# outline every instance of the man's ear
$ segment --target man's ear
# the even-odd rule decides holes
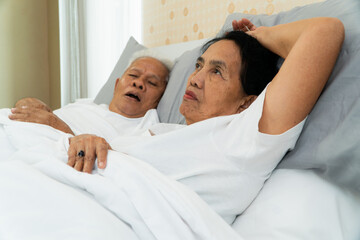
[[[115,83],[114,90],[114,94],[115,94],[117,86],[120,80],[120,78],[117,78]]]
[[[242,102],[238,109],[237,113],[239,113],[245,110],[256,100],[257,96],[255,95],[249,95],[245,97],[242,100]]]

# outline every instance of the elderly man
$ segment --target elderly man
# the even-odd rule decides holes
[[[19,100],[11,111],[10,119],[19,121],[32,122],[48,125],[61,131],[75,135],[87,133],[101,136],[109,141],[115,136],[132,134],[137,130],[148,127],[159,122],[156,110],[155,109],[166,87],[169,73],[171,69],[172,65],[171,61],[160,57],[155,53],[148,50],[136,52],[132,58],[134,59],[121,77],[116,80],[113,98],[109,106],[95,104],[91,101],[82,101],[68,105],[60,109],[53,112],[46,104],[39,100],[34,98],[27,98]]]

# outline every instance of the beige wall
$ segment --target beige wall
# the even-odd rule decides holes
[[[54,108],[60,106],[60,90],[59,59],[58,20],[57,14],[58,10],[57,4],[57,0],[0,0],[0,102],[0,108],[7,107],[12,107],[16,101],[21,98],[30,96],[39,98]]]
[[[199,39],[212,37],[218,32],[229,14],[235,12],[241,12],[255,14],[266,14],[270,15],[282,11],[288,10],[294,7],[322,1],[324,0],[239,0],[235,1],[229,0],[143,0],[143,42],[146,46],[151,47]]]
[[[50,97],[49,106],[53,109],[60,108],[61,104],[61,93],[60,88],[61,90],[60,73],[60,54],[59,31],[59,15],[58,0],[47,0],[48,6],[47,10],[48,30],[48,52],[49,68],[50,90]]]

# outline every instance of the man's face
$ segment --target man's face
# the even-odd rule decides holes
[[[125,72],[121,78],[117,79],[114,91],[114,96],[109,106],[110,111],[118,113],[126,117],[132,118],[136,118],[144,116],[146,112],[150,109],[156,108],[165,89],[167,83],[166,79],[168,76],[168,71],[164,65],[156,59],[149,57],[143,57],[145,58],[140,58],[134,61]]]
[[[195,71],[189,77],[185,94],[182,103],[180,107],[180,111],[184,116],[188,124],[190,124],[213,117],[234,114],[240,112],[242,102],[242,98],[246,95],[243,90],[240,81],[240,74],[241,60],[239,54],[239,49],[233,41],[226,40],[222,40],[211,45],[202,56],[198,58]]]

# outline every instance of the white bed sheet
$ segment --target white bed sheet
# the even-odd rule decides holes
[[[118,236],[124,239],[134,240],[139,239],[130,228],[83,191],[73,188],[54,180],[32,167],[21,162],[0,162],[0,174],[1,178],[0,185],[0,239],[16,240],[19,239],[32,239],[36,240],[43,239],[67,239],[90,240],[107,239],[111,240]]]
[[[118,152],[110,151],[108,155],[107,168],[94,174],[81,173],[66,165],[68,140],[67,135],[48,126],[38,124],[10,121],[7,117],[9,109],[2,109],[0,113],[0,128],[0,141],[4,142],[8,141],[16,150],[8,159],[0,158],[0,239],[136,239],[135,234],[138,238],[163,240],[172,239],[243,239],[195,193],[178,182],[162,174],[148,164],[124,154]]]
[[[321,178],[317,174],[310,170],[278,169],[273,172],[271,177],[266,183],[258,196],[246,211],[234,222],[233,227],[244,239],[249,240],[262,239],[273,240],[287,240],[296,239],[317,240],[321,239],[332,240],[356,240],[360,239],[360,198],[359,194],[350,192],[334,185]]]

